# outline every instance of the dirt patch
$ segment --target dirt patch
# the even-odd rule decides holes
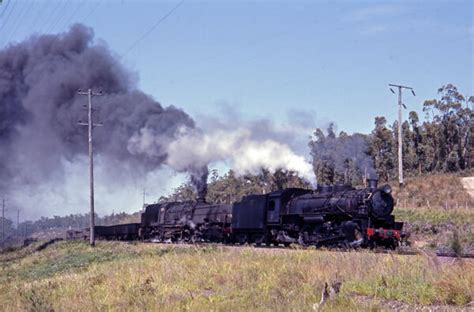
[[[382,309],[392,311],[473,311],[470,309],[474,309],[474,303],[470,303],[464,306],[460,306],[444,305],[441,304],[437,305],[431,305],[411,304],[403,302],[392,300],[387,300],[371,296],[367,296],[354,294],[353,297],[355,300],[361,303],[365,303],[376,302]]]
[[[472,198],[474,198],[474,177],[464,177],[466,178],[461,178],[461,181],[463,186],[467,191]]]

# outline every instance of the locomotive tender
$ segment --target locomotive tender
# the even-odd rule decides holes
[[[195,202],[181,202],[163,203],[148,205],[142,215],[141,224],[129,224],[95,228],[98,237],[109,239],[130,239],[137,238],[163,242],[215,242],[243,244],[247,243],[260,244],[288,245],[294,243],[308,246],[361,247],[383,246],[389,248],[397,248],[404,236],[402,232],[403,222],[396,222],[392,214],[394,202],[389,185],[377,187],[377,179],[368,180],[368,188],[356,189],[348,185],[321,186],[317,191],[295,188],[291,188],[260,195],[248,195],[232,205],[206,203],[202,197]],[[118,237],[113,233],[122,233]]]

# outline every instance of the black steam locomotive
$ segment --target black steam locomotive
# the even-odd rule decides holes
[[[108,239],[143,239],[164,242],[215,242],[245,244],[288,245],[293,243],[312,246],[361,247],[383,246],[389,248],[398,246],[403,237],[403,222],[395,222],[393,214],[394,202],[389,185],[377,187],[377,180],[368,180],[368,188],[356,189],[348,185],[322,186],[315,191],[295,188],[291,188],[260,195],[251,195],[243,197],[241,201],[230,205],[206,203],[202,198],[195,202],[178,202],[148,205],[142,215],[141,223],[119,225],[107,227],[95,227],[97,237]]]
[[[264,243],[285,244],[298,243],[302,245],[352,247],[365,246],[383,246],[391,248],[397,247],[401,239],[403,222],[395,222],[393,214],[394,202],[389,184],[378,189],[376,180],[369,180],[369,187],[362,189],[355,189],[348,185],[321,186],[316,192],[300,189],[287,189],[263,195],[252,195],[244,197],[241,202],[234,204],[233,209],[232,234],[237,243]]]

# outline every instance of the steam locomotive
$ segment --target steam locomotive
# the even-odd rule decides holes
[[[357,247],[369,247],[382,246],[388,248],[396,248],[404,238],[403,222],[396,222],[393,215],[394,202],[389,184],[378,187],[377,180],[368,180],[368,188],[356,189],[349,185],[320,186],[316,191],[296,188],[290,188],[265,194],[244,196],[241,201],[231,205],[206,203],[202,197],[195,202],[183,202],[163,203],[148,205],[142,214],[140,223],[95,227],[96,237],[106,239],[143,239],[161,242],[219,242],[233,244],[261,244],[288,245],[293,243],[308,246]]]

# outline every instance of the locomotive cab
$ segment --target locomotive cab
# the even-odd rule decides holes
[[[306,194],[311,192],[310,190],[295,188],[289,188],[262,195],[252,195],[244,196],[240,202],[234,203],[232,211],[232,229],[236,243],[254,243],[258,244],[271,242],[270,236],[270,232],[276,228],[281,227],[282,221],[282,216],[286,214],[286,208],[287,204],[291,199],[300,195]]]
[[[163,204],[151,204],[146,206],[145,210],[141,215],[141,226],[143,227],[147,227],[153,224],[154,223],[158,222],[158,219],[162,205]]]
[[[240,202],[235,203],[232,207],[232,229],[235,241],[241,244],[249,242],[256,238],[260,240],[265,229],[265,216],[268,194],[263,195],[252,195],[244,196]]]

